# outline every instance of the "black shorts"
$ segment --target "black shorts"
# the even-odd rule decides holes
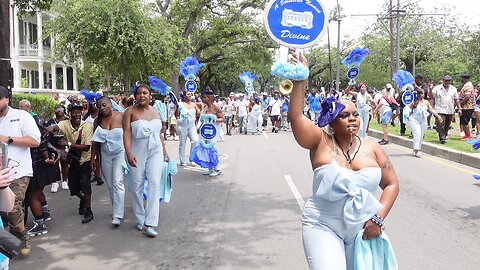
[[[71,196],[76,196],[81,192],[84,194],[92,194],[91,184],[90,183],[92,171],[90,166],[90,162],[85,162],[84,164],[78,165],[71,165],[68,172],[68,184],[70,191]]]
[[[269,116],[271,117],[271,121],[274,122],[279,121],[280,117],[280,115],[271,115],[273,116]]]
[[[462,112],[462,114],[460,118],[460,124],[463,125],[469,125],[470,120],[471,120],[474,109],[463,109]]]

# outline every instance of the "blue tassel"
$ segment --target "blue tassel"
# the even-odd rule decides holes
[[[309,69],[302,64],[297,64],[278,62],[280,63],[275,63],[271,68],[271,74],[274,76],[284,79],[289,79],[293,81],[300,81],[305,80],[308,78],[309,74]]]
[[[354,66],[360,66],[360,65],[366,56],[370,54],[369,53],[368,49],[364,48],[356,48],[352,50],[352,51],[341,63],[349,68],[350,68]]]
[[[170,92],[171,88],[171,87],[166,84],[160,79],[154,76],[148,76],[148,80],[150,84],[150,88],[160,94],[164,96],[165,96]]]
[[[92,104],[96,103],[96,102],[102,95],[95,93],[89,92],[89,91],[85,89],[81,89],[83,90],[80,90],[80,94],[84,96],[87,101]]]
[[[256,75],[249,72],[245,72],[241,74],[240,73],[239,77],[242,82],[243,83],[247,85],[252,85],[255,79],[256,79]]]
[[[399,87],[403,89],[404,87],[408,85],[412,85],[414,81],[414,77],[410,72],[403,70],[399,70],[393,75],[392,79],[399,85]]]
[[[185,79],[186,80],[195,80],[196,76],[196,75],[200,69],[200,68],[204,66],[204,64],[199,62],[195,57],[189,56],[186,59],[180,63],[180,73]]]

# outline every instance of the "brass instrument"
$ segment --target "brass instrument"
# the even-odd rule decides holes
[[[286,79],[286,80],[281,81],[279,87],[279,91],[284,95],[288,95],[292,92],[293,88],[293,84],[291,80]]]

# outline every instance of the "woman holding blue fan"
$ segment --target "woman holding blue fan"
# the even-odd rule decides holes
[[[160,183],[162,174],[162,166],[164,159],[168,159],[168,155],[165,147],[164,139],[161,135],[162,125],[158,111],[153,107],[149,105],[150,99],[150,88],[146,85],[141,85],[134,87],[134,95],[136,104],[128,108],[124,113],[122,121],[124,146],[129,168],[129,176],[132,188],[132,200],[133,208],[136,220],[136,228],[150,237],[155,237],[159,234],[152,228],[158,226],[159,218]],[[145,208],[143,196],[145,179],[147,179],[149,189]]]
[[[302,215],[304,249],[310,269],[354,269],[355,246],[364,241],[389,241],[383,230],[386,218],[399,192],[398,180],[392,165],[386,154],[377,143],[362,139],[357,135],[360,124],[359,112],[353,103],[347,100],[338,101],[333,95],[322,102],[322,110],[316,124],[303,115],[303,104],[307,83],[307,76],[300,80],[295,80],[291,97],[288,114],[295,139],[300,146],[309,150],[311,166],[314,172],[313,185],[313,194],[305,204]],[[393,251],[387,259],[391,269],[397,269]],[[373,194],[379,186],[383,191],[378,201]],[[308,68],[308,62],[304,56],[300,55],[301,64]],[[295,52],[291,51],[295,62],[297,62]],[[330,133],[322,128],[330,126]]]

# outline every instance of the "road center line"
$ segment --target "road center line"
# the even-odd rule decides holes
[[[265,138],[265,139],[269,139],[265,131],[262,131],[262,133]]]
[[[422,158],[428,160],[442,165],[471,175],[476,174],[476,173],[470,170],[462,168],[458,166],[453,165],[446,162],[444,162],[435,158],[430,157],[430,155],[428,156],[425,155],[425,153],[422,153]],[[411,150],[405,150],[398,146],[393,145],[389,144],[391,145],[386,146],[406,153],[411,153]]]
[[[290,175],[284,175],[284,177],[292,192],[299,206],[300,210],[302,210],[305,203],[303,199],[295,185]]]

